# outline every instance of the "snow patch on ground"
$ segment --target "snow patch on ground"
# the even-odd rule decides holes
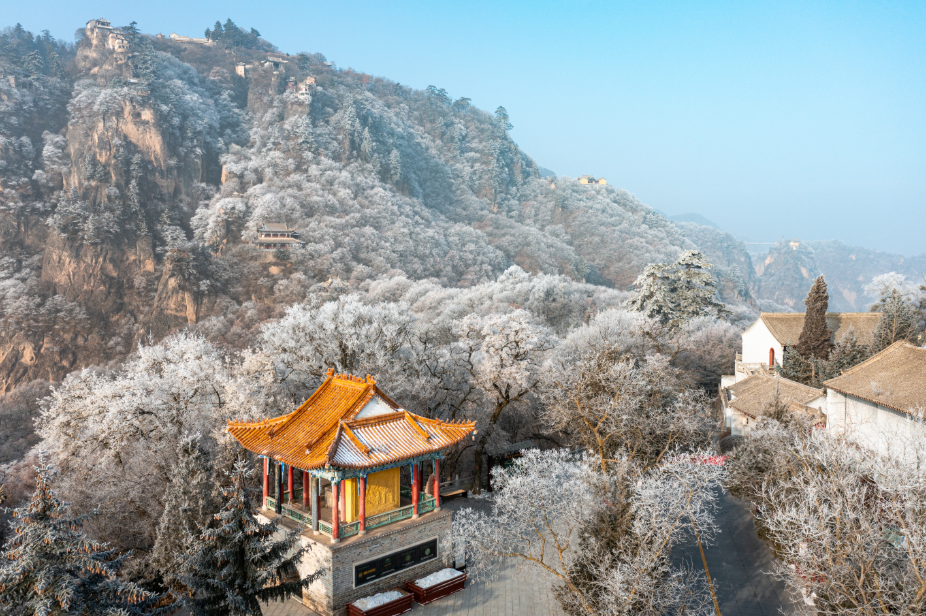
[[[381,593],[360,599],[354,602],[353,605],[364,611],[386,604],[403,596],[401,592],[397,591],[386,591],[388,592]]]
[[[415,584],[421,588],[427,588],[463,575],[463,573],[452,568],[446,568],[423,578],[416,580]]]

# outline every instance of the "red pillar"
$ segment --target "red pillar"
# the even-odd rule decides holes
[[[340,521],[339,508],[339,503],[342,492],[340,489],[340,482],[335,482],[331,484],[333,492],[332,497],[333,504],[332,511],[332,542],[335,543],[339,541],[339,525]]]
[[[770,348],[769,353],[769,367],[774,367],[774,359],[775,355],[774,348]]]
[[[434,482],[433,489],[433,493],[435,501],[435,511],[441,511],[440,495],[439,491],[440,483],[440,464],[439,459],[434,459],[434,465],[433,478]]]
[[[418,518],[419,498],[419,491],[420,465],[416,463],[412,465],[413,476],[412,481],[412,491],[413,519]]]
[[[269,493],[269,458],[265,457],[263,459],[264,463],[263,470],[263,508],[267,508],[267,500]]]
[[[310,504],[310,484],[309,473],[303,469],[302,476],[302,488],[303,492],[302,499],[302,505],[304,509],[308,509]]]
[[[359,534],[361,535],[365,534],[365,507],[366,485],[366,475],[360,477],[359,482]]]
[[[288,501],[291,505],[293,501],[294,475],[294,470],[292,465],[288,465],[288,489],[289,493],[288,497]]]

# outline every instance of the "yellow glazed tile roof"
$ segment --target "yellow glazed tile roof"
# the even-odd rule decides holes
[[[369,375],[364,379],[351,375],[334,375],[333,370],[329,370],[325,381],[298,409],[287,415],[258,422],[229,422],[228,431],[248,450],[305,470],[327,467],[344,468],[370,468],[442,450],[458,442],[474,431],[475,423],[449,423],[420,417],[403,410],[379,389]],[[395,411],[360,419],[354,418],[375,395]]]

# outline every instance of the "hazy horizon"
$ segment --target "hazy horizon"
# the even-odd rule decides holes
[[[89,19],[102,16],[121,26],[135,20],[142,32],[202,36],[205,27],[230,17],[243,28],[253,27],[284,52],[321,52],[339,66],[382,76],[421,89],[433,84],[488,111],[505,105],[514,125],[511,137],[540,164],[562,175],[598,175],[666,214],[698,213],[735,235],[755,241],[838,239],[844,243],[910,256],[926,251],[917,237],[926,220],[926,36],[926,4],[907,2],[889,6],[835,3],[743,7],[729,4],[665,5],[597,3],[468,3],[465,9],[417,1],[385,6],[374,2],[275,4],[273,11],[245,2],[182,4],[172,1],[132,7],[123,2],[69,3],[54,0],[37,5],[19,4],[5,11],[4,27],[20,23],[34,33],[48,28],[53,36],[67,41]]]

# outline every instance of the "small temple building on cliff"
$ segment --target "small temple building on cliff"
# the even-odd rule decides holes
[[[451,512],[441,512],[439,488],[442,452],[474,433],[476,424],[429,419],[408,412],[378,388],[373,378],[339,374],[329,370],[323,384],[297,409],[288,415],[256,422],[229,422],[228,430],[246,449],[263,457],[263,517],[280,519],[289,527],[303,526],[302,543],[313,543],[305,564],[308,569],[326,568],[327,573],[303,593],[303,602],[324,615],[343,614],[347,603],[451,565],[449,542]],[[409,468],[410,487],[401,488],[401,469]]]

